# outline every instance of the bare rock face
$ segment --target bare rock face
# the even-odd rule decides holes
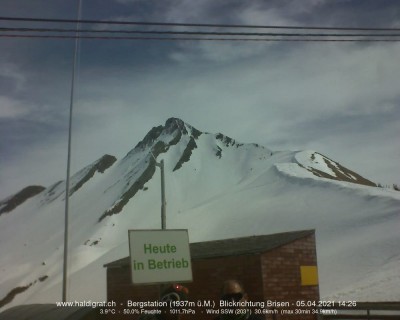
[[[23,203],[28,199],[38,194],[44,190],[45,190],[45,187],[41,186],[33,185],[34,186],[30,186],[26,187],[14,195],[0,202],[0,215],[4,213],[7,213],[11,211]]]

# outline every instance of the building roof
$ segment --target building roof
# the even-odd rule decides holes
[[[0,313],[0,320],[91,320],[100,319],[97,310],[93,308],[89,307],[58,307],[54,304],[30,304],[28,305],[22,305],[13,307],[4,311]]]
[[[298,239],[314,234],[316,230],[304,230],[300,231],[297,231],[281,233],[269,235],[261,235],[245,237],[226,239],[202,242],[192,243],[190,245],[191,259],[194,260],[242,255],[263,253],[292,242]],[[109,268],[129,266],[130,262],[129,256],[106,264],[103,267]]]

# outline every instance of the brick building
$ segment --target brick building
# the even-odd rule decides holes
[[[317,275],[317,261],[314,229],[268,235],[254,236],[194,243],[190,244],[193,278],[193,282],[184,285],[189,288],[191,301],[218,300],[223,282],[228,279],[237,279],[243,283],[251,301],[272,301],[289,303],[291,307],[276,308],[278,314],[266,317],[272,319],[299,319],[299,314],[291,316],[282,313],[282,309],[299,309],[296,305],[296,301],[319,301],[319,291]],[[107,269],[107,297],[109,301],[116,301],[118,305],[125,305],[127,300],[136,301],[156,301],[159,294],[159,285],[131,285],[130,259],[127,257],[104,265]],[[186,317],[192,319],[213,319],[215,315],[209,317],[197,308],[195,316]],[[111,319],[128,319],[120,309]],[[315,319],[316,317],[308,314],[301,314],[301,319]],[[136,319],[132,315],[129,319]]]

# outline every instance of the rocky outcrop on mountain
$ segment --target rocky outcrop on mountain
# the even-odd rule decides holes
[[[103,156],[93,164],[83,169],[82,176],[70,189],[69,195],[70,194],[71,195],[81,188],[84,184],[92,178],[96,172],[98,172],[103,173],[117,161],[116,157],[107,154]]]
[[[353,183],[370,186],[376,187],[377,185],[373,182],[365,178],[353,171],[343,166],[337,162],[332,160],[325,156],[317,152],[311,152],[306,163],[304,160],[297,163],[302,167],[307,170],[317,177],[320,177],[339,181],[343,181]],[[306,152],[302,152],[299,154],[303,154]]]
[[[33,185],[34,186],[30,186],[26,187],[14,195],[0,202],[0,215],[4,213],[10,212],[30,198],[31,198],[38,194],[44,190],[45,190],[45,187],[41,186]]]

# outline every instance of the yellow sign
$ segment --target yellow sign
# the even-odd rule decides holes
[[[301,280],[301,285],[303,286],[314,285],[318,285],[318,271],[317,266],[300,266]]]

